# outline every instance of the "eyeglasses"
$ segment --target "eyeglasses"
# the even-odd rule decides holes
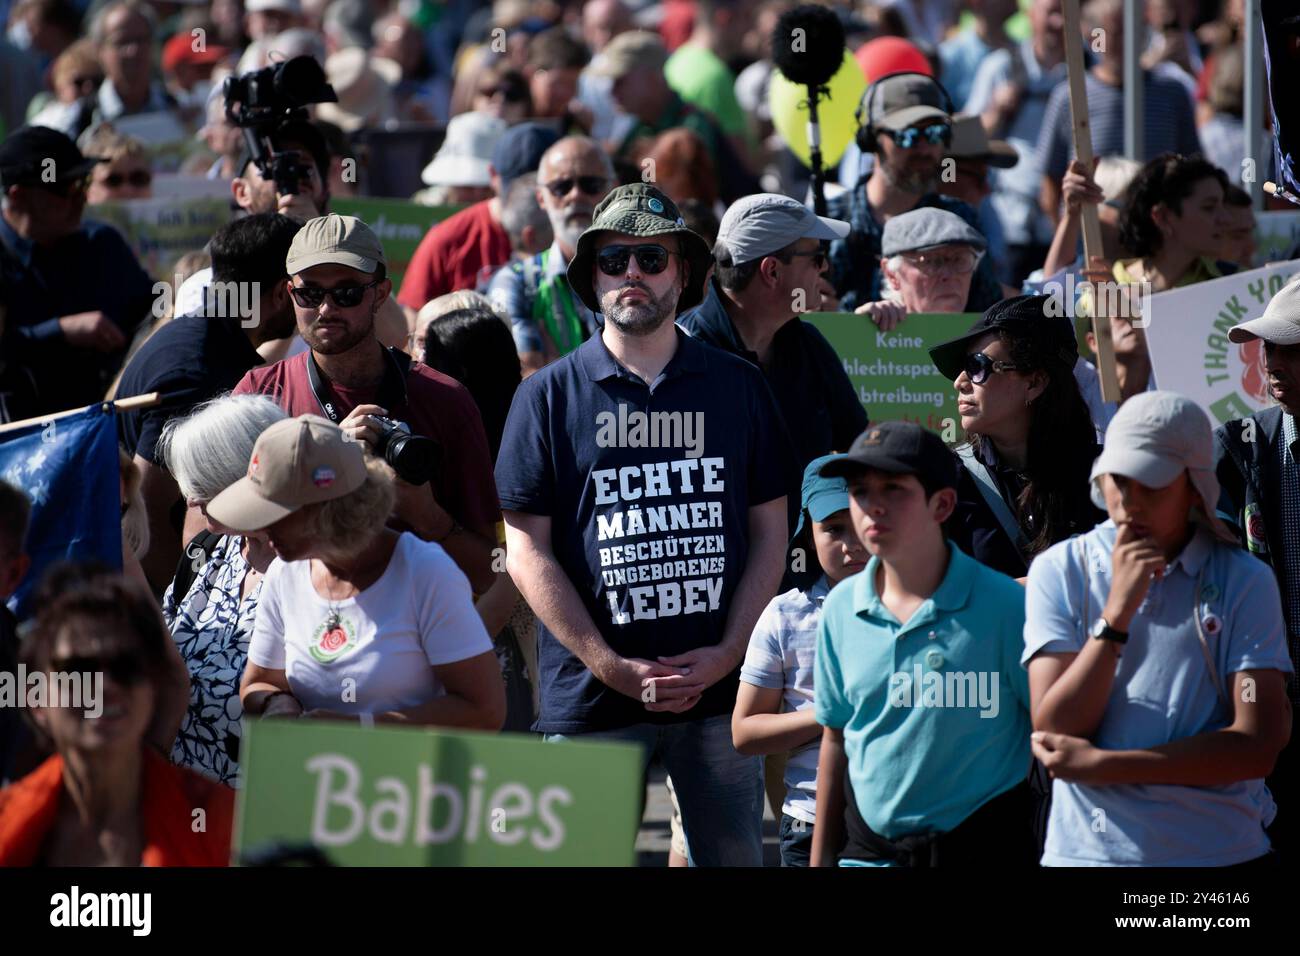
[[[951,249],[940,252],[926,252],[918,254],[904,254],[903,259],[927,276],[952,275],[963,275],[973,271],[978,260],[978,254],[969,248]]]
[[[327,294],[335,305],[342,308],[354,307],[361,302],[367,290],[378,285],[381,280],[375,280],[364,285],[347,285],[326,289],[314,286],[290,286],[290,294],[298,305],[305,308],[315,308],[321,305]]]
[[[800,257],[807,257],[811,258],[813,267],[820,271],[828,264],[829,260],[827,251],[821,248],[811,251],[798,251],[789,253],[791,258]]]
[[[58,673],[104,673],[117,683],[126,686],[133,686],[146,678],[142,655],[138,652],[128,651],[110,655],[76,655],[63,658],[56,658],[51,661],[51,670]]]
[[[975,352],[966,355],[963,361],[963,370],[973,385],[982,385],[987,381],[990,375],[996,372],[1016,371],[1020,368],[1014,364],[993,359],[984,352]]]
[[[652,275],[662,273],[667,266],[668,260],[673,253],[658,244],[632,245],[610,245],[597,252],[596,261],[601,272],[608,276],[619,276],[625,273],[630,259],[634,256],[641,271]]]
[[[588,195],[597,195],[603,193],[606,189],[608,182],[606,178],[598,176],[581,176],[574,178],[566,178],[543,184],[555,198],[562,198],[568,195],[576,182],[580,191]]]
[[[150,186],[153,178],[151,171],[137,169],[125,174],[116,172],[107,174],[100,183],[110,189],[117,189],[128,183],[131,187],[142,188]]]
[[[951,125],[944,123],[934,123],[921,128],[909,127],[899,131],[885,130],[899,148],[910,149],[916,146],[923,136],[930,145],[949,144],[951,140]]]

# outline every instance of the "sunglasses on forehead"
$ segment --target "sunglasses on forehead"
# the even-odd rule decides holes
[[[923,137],[930,145],[949,144],[951,139],[951,125],[944,123],[936,123],[921,127],[909,127],[900,131],[884,130],[899,147],[905,149],[910,149],[916,146]]]
[[[321,305],[327,294],[335,305],[342,308],[353,307],[360,304],[367,290],[378,285],[381,280],[375,280],[363,285],[345,285],[327,289],[315,286],[290,286],[290,294],[298,305],[305,308],[315,308]]]
[[[630,259],[634,257],[641,271],[651,275],[663,272],[671,255],[675,254],[658,244],[632,245],[611,245],[605,247],[596,254],[596,261],[599,269],[607,276],[620,276],[626,272]]]
[[[576,182],[580,191],[588,195],[596,195],[604,192],[608,183],[604,177],[596,176],[581,176],[574,178],[566,178],[543,184],[555,198],[562,198],[568,195]]]

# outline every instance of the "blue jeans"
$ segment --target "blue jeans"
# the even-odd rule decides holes
[[[809,867],[813,840],[814,824],[808,823],[783,813],[781,819],[779,832],[781,867]]]
[[[725,714],[689,722],[665,725],[639,724],[613,730],[574,734],[547,734],[546,741],[579,740],[625,741],[642,745],[644,771],[655,757],[660,759],[671,777],[680,806],[691,866],[762,866],[762,810],[764,798],[761,757],[740,755],[732,746],[731,715]]]

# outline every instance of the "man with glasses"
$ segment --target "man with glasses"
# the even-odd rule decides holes
[[[508,571],[539,619],[541,711],[534,728],[552,740],[619,740],[640,744],[645,764],[659,756],[671,776],[680,806],[691,861],[698,865],[761,865],[761,758],[735,752],[729,722],[749,634],[780,580],[787,533],[786,491],[793,458],[768,387],[753,365],[689,337],[673,324],[676,314],[700,301],[711,258],[706,242],[686,227],[674,202],[650,184],[638,183],[617,188],[598,206],[569,263],[568,280],[578,298],[606,318],[600,334],[524,381],[515,394],[496,467],[506,525]]]
[[[149,7],[130,0],[123,0],[103,7],[92,23],[90,33],[97,45],[106,76],[98,91],[95,120],[117,121],[128,115],[170,111],[176,104],[154,72],[153,49],[156,27]],[[143,129],[138,134],[144,139],[147,135]]]
[[[800,319],[799,313],[820,310],[819,280],[827,268],[826,243],[848,235],[848,223],[819,217],[797,201],[781,195],[760,193],[736,201],[723,216],[714,250],[715,271],[702,304],[679,320],[682,328],[700,340],[743,358],[762,369],[795,447],[793,474],[797,482],[786,490],[793,526],[801,496],[798,480],[809,461],[838,449],[846,449],[867,426],[867,416],[836,353],[818,330]]]
[[[951,140],[951,120],[942,88],[932,78],[916,73],[898,73],[874,82],[865,93],[860,111],[859,145],[874,152],[875,160],[871,175],[856,187],[828,201],[828,215],[851,223],[849,236],[831,245],[831,279],[845,311],[882,298],[881,238],[884,225],[893,217],[920,207],[937,207],[956,214],[977,230],[977,215],[970,205],[937,193],[945,151]],[[1002,290],[987,259],[978,264],[965,310],[981,312],[1002,297]]]
[[[285,261],[298,332],[311,350],[247,372],[233,393],[269,394],[292,416],[315,413],[336,422],[353,439],[365,441],[375,455],[382,455],[389,434],[382,419],[405,424],[412,435],[428,437],[441,446],[433,479],[418,486],[398,478],[394,525],[442,545],[468,578],[476,593],[484,593],[493,582],[492,555],[499,512],[487,439],[479,411],[468,391],[454,380],[381,344],[376,335],[376,316],[392,292],[383,249],[377,235],[360,219],[332,214],[309,221],[296,236]]]
[[[606,154],[596,142],[585,137],[565,137],[544,152],[538,170],[537,200],[548,216],[555,238],[550,248],[536,256],[513,262],[498,272],[490,282],[488,294],[495,308],[509,319],[525,376],[553,360],[574,350],[600,327],[599,315],[577,298],[568,283],[567,268],[575,253],[579,236],[591,225],[593,211],[614,183],[614,171]]]
[[[120,366],[127,343],[154,301],[153,283],[117,230],[96,222],[82,222],[88,175],[101,158],[84,156],[68,136],[46,127],[27,127],[13,133],[0,146],[0,186],[4,187],[0,215],[0,241],[5,259],[3,303],[7,308],[9,331],[3,346],[7,359],[28,368],[38,389],[38,412],[56,411],[100,401]]]
[[[890,331],[903,321],[907,314],[965,313],[973,277],[986,248],[985,238],[958,215],[936,207],[923,207],[891,218],[884,228],[881,239],[882,300],[861,304],[856,310],[860,314],[869,314],[882,331]]]

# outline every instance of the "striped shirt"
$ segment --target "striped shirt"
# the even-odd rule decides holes
[[[1143,162],[1147,161],[1164,152],[1173,152],[1188,155],[1202,152],[1196,131],[1192,101],[1183,86],[1175,80],[1144,71],[1144,125]],[[1061,82],[1049,98],[1037,144],[1035,163],[1053,181],[1062,178],[1074,156],[1068,82]],[[1122,88],[1103,83],[1090,72],[1086,77],[1086,90],[1093,151],[1096,156],[1122,155],[1124,151],[1124,105]]]

